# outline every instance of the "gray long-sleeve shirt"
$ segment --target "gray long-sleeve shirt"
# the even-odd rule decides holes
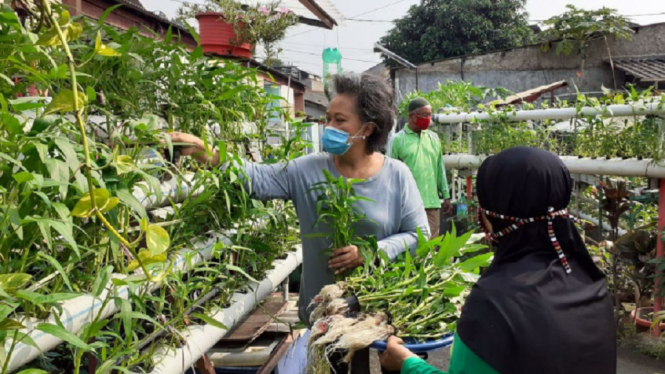
[[[310,189],[317,183],[325,180],[322,170],[326,169],[336,177],[340,175],[334,164],[332,155],[325,153],[317,153],[298,158],[286,164],[265,165],[245,162],[244,170],[251,184],[250,188],[253,197],[261,200],[278,199],[289,199],[293,201],[300,223],[303,252],[303,270],[300,287],[299,314],[301,320],[309,324],[309,304],[324,286],[334,283],[334,273],[328,266],[329,257],[323,253],[332,244],[329,238],[310,238],[308,234],[321,232],[326,229],[324,225],[313,227],[318,217],[316,207],[318,192]],[[429,228],[424,206],[415,181],[410,171],[402,162],[386,157],[382,168],[376,175],[354,186],[357,195],[372,199],[372,202],[358,201],[358,208],[366,215],[367,220],[357,223],[356,234],[362,237],[372,235],[377,238],[379,248],[393,259],[408,248],[413,251],[417,243],[417,227],[427,236]]]

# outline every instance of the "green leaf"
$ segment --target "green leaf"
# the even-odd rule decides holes
[[[57,113],[62,113],[74,111],[75,105],[74,99],[74,95],[72,90],[61,90],[58,94],[51,102],[46,109],[44,114]],[[81,92],[78,92],[77,97],[78,97],[77,104],[79,109],[82,109],[87,103],[87,95]]]
[[[154,225],[148,225],[146,232],[146,239],[147,247],[153,257],[154,256],[164,253],[168,248],[170,244],[170,240],[169,235],[167,231],[161,227]]]
[[[115,5],[105,9],[103,13],[101,15],[98,20],[98,24],[100,25],[104,25],[106,19],[110,14],[112,12],[119,7],[123,5],[124,4],[117,4]]]
[[[39,155],[40,159],[44,164],[48,158],[48,146],[38,141],[33,141],[31,144],[34,146]]]
[[[7,113],[0,113],[0,122],[10,135],[19,135],[23,133],[23,128],[21,124],[18,119],[11,114]]]
[[[93,296],[98,297],[101,295],[108,284],[112,274],[113,269],[113,265],[108,265],[102,269],[98,274],[93,285],[92,292]]]
[[[170,44],[172,40],[172,27],[170,24],[165,35],[164,39],[164,43],[166,44]]]
[[[49,374],[48,372],[40,369],[29,368],[31,369],[26,369],[21,371],[18,373],[16,374]]]
[[[63,203],[56,202],[52,203],[52,206],[62,221],[66,222],[70,222],[70,212],[66,205],[63,204]]]
[[[102,213],[108,212],[116,206],[121,201],[116,197],[111,198],[109,190],[102,188],[98,188],[93,191],[95,204],[98,210]],[[92,217],[95,213],[92,204],[92,200],[89,191],[81,197],[72,211],[71,215],[78,217]]]
[[[0,73],[0,78],[1,78],[7,82],[10,86],[15,86],[15,84],[9,77],[4,74]]]
[[[482,254],[471,258],[459,264],[460,267],[463,271],[468,272],[474,271],[480,267],[485,267],[489,266],[491,262],[493,257],[493,253],[489,252],[491,253]]]
[[[87,88],[86,86],[86,93],[89,102],[93,102],[97,100],[97,95],[93,87],[88,86]]]
[[[51,179],[64,183],[59,187],[59,193],[62,199],[66,198],[69,186],[70,172],[67,165],[64,161],[56,159],[51,158],[46,160],[45,164],[49,172]]]
[[[96,55],[98,55],[108,57],[116,57],[121,56],[123,55],[119,52],[108,46],[103,44],[101,41],[101,34],[98,30],[95,41],[95,47],[94,51]]]
[[[70,281],[67,274],[64,270],[60,263],[54,258],[51,256],[42,252],[40,252],[36,255],[39,257],[45,259],[58,271],[64,282],[70,291],[73,291]]]
[[[188,30],[195,41],[196,41],[197,45],[200,45],[200,37],[199,35],[194,28],[187,23],[185,23],[185,25]]]
[[[70,300],[79,296],[78,294],[72,293],[58,293],[40,294],[35,292],[25,291],[17,291],[16,295],[18,298],[26,300],[36,305],[57,303],[63,301]]]
[[[12,274],[0,274],[0,286],[7,292],[11,292],[23,287],[32,279],[32,275],[23,273],[14,273]]]
[[[135,166],[132,157],[129,155],[118,155],[114,161],[114,165],[116,169],[118,175],[121,175],[132,172],[135,168]]]
[[[37,41],[37,45],[53,46],[61,44],[61,40],[55,28],[51,28],[51,29],[42,34]],[[71,23],[61,28],[64,36],[67,41],[72,41],[77,39],[80,37],[83,30],[82,25],[78,23]]]
[[[467,285],[458,285],[460,286],[452,285],[454,286],[449,286],[445,287],[443,293],[445,297],[458,297],[461,293],[467,289]]]
[[[145,207],[127,190],[116,190],[116,194],[122,203],[129,207],[133,210],[138,213],[141,218],[147,218],[147,213]]]
[[[228,270],[237,272],[241,274],[251,281],[258,283],[258,281],[254,278],[252,277],[242,269],[234,265],[230,264],[226,264],[226,267]]]
[[[13,175],[13,177],[19,184],[24,183],[30,181],[34,179],[34,175],[31,173],[26,171],[22,171]]]
[[[59,148],[62,153],[64,157],[63,157],[72,172],[76,172],[79,168],[81,164],[72,144],[68,139],[59,137],[54,139],[55,144]]]
[[[141,250],[138,254],[143,263],[146,267],[149,265],[157,263],[162,263],[166,262],[167,258],[165,254],[155,255],[157,256],[152,256],[149,250]],[[140,267],[140,265],[137,259],[133,259],[128,265],[127,270],[132,271]]]
[[[11,319],[5,319],[0,322],[0,331],[8,331],[19,330],[25,328],[25,326],[19,322],[15,320]]]
[[[205,323],[224,330],[228,330],[228,327],[219,321],[211,317],[201,313],[192,313],[191,316],[200,319],[205,322]]]
[[[223,93],[217,97],[217,100],[222,101],[224,101],[233,98],[237,95],[237,93],[244,89],[244,87],[243,86],[239,86],[231,89]]]
[[[471,230],[465,234],[459,237],[455,238],[453,234],[447,234],[434,260],[434,264],[437,266],[442,266],[447,263],[451,257],[459,256],[461,248],[465,245],[471,236],[473,232]]]
[[[64,341],[68,343],[77,348],[82,349],[85,351],[91,351],[92,348],[75,335],[62,327],[55,325],[51,324],[41,323],[35,328],[38,330],[44,332]]]
[[[129,312],[128,314],[131,319],[138,319],[147,321],[153,324],[156,328],[163,329],[162,325],[157,321],[149,316],[143,313],[137,312]],[[118,319],[119,316],[114,317]]]
[[[120,303],[121,303],[119,316],[122,320],[123,325],[125,332],[125,336],[130,337],[132,336],[132,319],[131,315],[132,311],[132,304],[127,300],[121,298]]]
[[[49,220],[50,226],[58,232],[70,245],[80,259],[80,253],[76,242],[74,239],[72,232],[73,225],[69,222],[65,223],[59,221]]]

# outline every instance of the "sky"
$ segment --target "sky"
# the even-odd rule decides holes
[[[373,45],[392,28],[391,20],[403,17],[411,6],[417,4],[421,0],[330,0],[347,19],[340,22],[339,26],[332,30],[328,30],[305,25],[298,25],[288,29],[286,38],[279,44],[283,51],[278,56],[283,62],[293,64],[301,69],[318,75],[322,74],[323,66],[321,54],[325,47],[339,47],[343,57],[342,66],[345,71],[362,72],[381,62],[380,55],[373,52]],[[665,1],[661,0],[527,0],[527,9],[530,21],[540,21],[564,12],[568,3],[584,9],[597,9],[604,6],[618,10],[620,14],[629,16],[632,21],[642,25],[665,21]],[[183,0],[140,0],[145,8],[152,11],[161,11],[171,18]],[[259,50],[256,57],[260,60],[263,53]],[[195,3],[202,0],[186,0]]]

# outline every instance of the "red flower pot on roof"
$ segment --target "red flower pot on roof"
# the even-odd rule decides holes
[[[196,19],[199,21],[201,45],[204,52],[222,56],[246,58],[250,59],[252,56],[253,45],[246,43],[239,44],[238,40],[238,36],[235,31],[233,25],[225,20],[223,13],[213,12],[196,13]],[[240,21],[240,28],[244,24]]]

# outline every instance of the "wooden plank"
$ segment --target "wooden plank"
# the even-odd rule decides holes
[[[282,300],[269,300],[262,305],[262,308],[257,308],[231,330],[226,335],[218,344],[228,343],[251,342],[259,336],[272,324],[273,320],[272,316],[279,316],[286,308],[288,303]]]
[[[288,350],[292,345],[294,341],[294,337],[290,334],[287,334],[286,338],[281,342],[270,357],[261,367],[257,372],[257,374],[270,374],[273,370],[278,364],[283,356],[288,352]]]
[[[206,353],[196,362],[196,369],[202,374],[215,374],[216,372],[214,366],[213,366],[209,357]]]

